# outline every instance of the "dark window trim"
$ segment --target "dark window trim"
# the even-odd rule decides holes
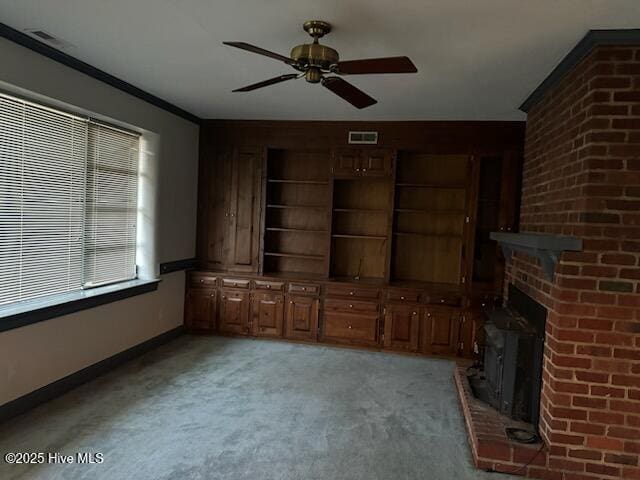
[[[65,299],[58,303],[39,306],[36,305],[31,309],[0,317],[0,332],[18,328],[43,321],[110,303],[157,290],[159,279],[151,280],[142,280],[138,279],[107,286],[76,292],[63,294],[58,298]],[[51,300],[55,301],[56,297],[52,296]]]
[[[590,30],[561,61],[543,81],[528,97],[518,109],[526,113],[543,98],[548,91],[552,88],[571,70],[596,47],[601,46],[607,46],[640,45],[640,29],[614,29],[610,30]]]
[[[199,125],[203,121],[198,117],[191,113],[114,76],[89,64],[37,40],[30,36],[5,24],[0,23],[0,36],[49,58],[66,66],[78,71],[138,98],[146,102],[189,121]]]

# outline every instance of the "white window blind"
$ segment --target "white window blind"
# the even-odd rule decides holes
[[[137,191],[138,137],[106,126],[94,124],[87,119],[9,96],[0,93],[0,305],[77,290],[87,286],[135,278],[135,232]]]
[[[84,277],[86,286],[93,286],[136,277],[136,233],[139,142],[138,136],[99,124],[90,123],[88,134],[88,154],[87,173]]]

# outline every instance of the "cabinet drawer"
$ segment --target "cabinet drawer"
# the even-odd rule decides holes
[[[256,280],[254,283],[254,288],[257,290],[281,291],[283,291],[284,287],[284,282],[276,282]]]
[[[450,294],[429,294],[426,298],[426,302],[433,305],[438,305],[458,307],[461,306],[462,301],[462,297],[460,295]]]
[[[210,288],[216,286],[216,277],[209,276],[203,275],[198,275],[194,274],[189,276],[189,282],[192,287],[205,287]]]
[[[378,319],[377,315],[354,315],[335,312],[325,312],[324,317],[324,323],[323,336],[329,339],[346,341],[354,343],[373,344],[377,344]]]
[[[320,291],[319,285],[310,284],[294,283],[289,283],[289,293],[308,295],[319,295]]]
[[[235,279],[223,278],[222,281],[222,286],[226,287],[239,288],[248,289],[250,284],[250,280]]]
[[[420,295],[418,291],[408,290],[394,290],[396,289],[387,291],[387,300],[391,301],[403,303],[415,303],[419,302]]]
[[[336,299],[325,299],[325,310],[330,311],[338,311],[346,313],[378,313],[378,304],[376,303],[353,300],[355,301]]]
[[[379,295],[379,291],[375,289],[363,288],[346,286],[330,285],[327,288],[327,296],[341,296],[354,298],[359,299],[378,299]]]

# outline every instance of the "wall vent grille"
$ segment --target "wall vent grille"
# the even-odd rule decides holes
[[[378,132],[372,131],[350,131],[349,134],[348,144],[372,144],[374,145],[378,143]]]

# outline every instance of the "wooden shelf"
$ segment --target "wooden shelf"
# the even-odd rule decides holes
[[[269,252],[264,252],[264,256],[284,257],[289,258],[295,258],[313,260],[324,260],[325,257],[321,255],[296,254],[289,253]]]
[[[387,210],[379,209],[361,209],[341,208],[334,208],[333,211],[336,212],[350,213],[373,214],[384,214],[388,213]]]
[[[394,212],[401,213],[405,213],[428,214],[440,214],[455,215],[453,214],[463,215],[466,213],[465,210],[456,210],[434,209],[403,209],[399,208],[394,210]]]
[[[452,184],[446,185],[448,184],[424,183],[396,183],[396,187],[420,188],[445,189],[466,189],[465,185],[461,184]]]
[[[268,204],[266,208],[283,209],[296,209],[319,210],[326,210],[327,208],[326,206],[316,205],[292,205],[272,204]]]
[[[386,240],[388,236],[366,235],[344,234],[333,234],[332,237],[335,238],[344,238],[361,239],[382,240]]]
[[[412,232],[394,232],[393,235],[396,236],[417,237],[442,238],[451,238],[462,239],[464,235],[441,234],[432,234]]]
[[[326,234],[328,230],[313,230],[301,229],[289,228],[271,227],[267,227],[266,230],[268,231],[287,232],[298,233],[321,234]]]
[[[290,184],[311,185],[328,185],[328,180],[299,180],[277,179],[267,179],[268,183]]]

